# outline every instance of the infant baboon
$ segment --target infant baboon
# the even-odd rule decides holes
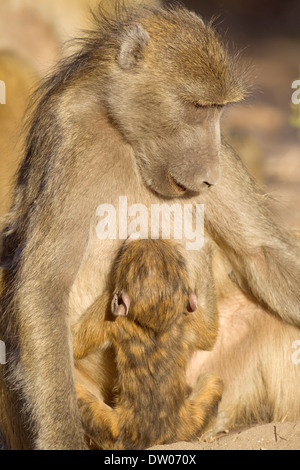
[[[113,386],[116,392],[113,409],[80,385],[77,386],[78,400],[83,426],[88,437],[101,449],[142,449],[153,445],[197,438],[214,417],[222,394],[222,382],[216,375],[204,374],[199,378],[195,388],[189,397],[185,378],[186,366],[191,350],[205,347],[210,348],[214,345],[217,332],[217,310],[213,321],[208,323],[201,309],[197,307],[197,297],[189,287],[187,270],[184,258],[173,242],[161,240],[127,240],[117,260],[114,276],[115,286],[113,294],[106,292],[97,299],[75,326],[74,345],[74,358],[81,358],[110,342],[116,351],[117,377]],[[107,310],[110,304],[115,321],[107,318]]]

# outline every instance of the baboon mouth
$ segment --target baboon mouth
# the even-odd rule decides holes
[[[180,183],[169,173],[168,174],[168,180],[170,185],[175,192],[180,193],[184,193],[187,189],[185,186]]]

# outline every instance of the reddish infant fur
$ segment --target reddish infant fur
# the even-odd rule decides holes
[[[201,375],[191,395],[186,384],[185,373],[188,359],[193,349],[213,346],[217,333],[217,311],[213,320],[207,321],[204,312],[197,305],[197,298],[189,287],[187,270],[183,256],[173,242],[162,240],[128,240],[122,249],[117,261],[114,275],[115,285],[111,309],[116,321],[109,320],[109,307],[112,295],[108,290],[96,300],[75,326],[74,347],[75,358],[81,358],[104,344],[112,343],[116,353],[117,375],[115,383],[115,402],[112,409],[81,386],[77,385],[78,400],[84,428],[88,437],[101,449],[141,449],[157,444],[169,443],[178,440],[188,440],[198,437],[215,416],[224,385],[217,375],[207,374]]]

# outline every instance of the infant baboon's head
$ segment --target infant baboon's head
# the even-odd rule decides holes
[[[123,315],[145,327],[151,328],[157,332],[164,330],[186,312],[197,310],[197,300],[195,294],[189,288],[187,268],[183,257],[178,246],[170,240],[134,240],[128,239],[123,246],[116,264],[115,279],[115,290],[112,305],[112,312],[116,315]]]

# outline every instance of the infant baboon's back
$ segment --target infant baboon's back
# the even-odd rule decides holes
[[[111,308],[112,312],[117,318],[113,321],[105,320],[105,313],[112,294],[107,292],[100,296],[75,327],[74,348],[75,358],[82,357],[109,339],[115,349],[118,377],[115,385],[116,395],[114,408],[109,407],[94,397],[80,385],[77,386],[79,404],[86,433],[99,447],[109,449],[141,449],[152,445],[196,438],[214,416],[222,393],[222,383],[218,377],[208,374],[200,377],[196,387],[190,396],[185,381],[185,370],[191,349],[198,345],[190,343],[191,331],[188,316],[199,316],[199,336],[201,337],[201,314],[197,309],[197,298],[189,288],[187,268],[183,257],[174,242],[159,240],[128,240],[123,247],[116,263],[114,276],[115,286]],[[206,335],[204,325],[202,335]]]

